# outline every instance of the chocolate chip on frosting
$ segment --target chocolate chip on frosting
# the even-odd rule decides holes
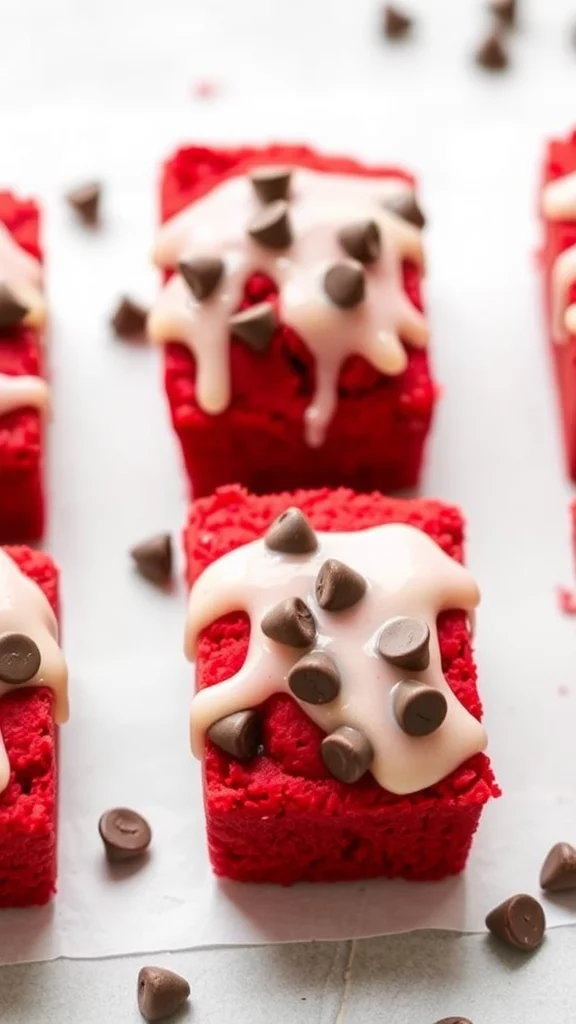
[[[497,32],[493,32],[484,40],[476,52],[475,56],[475,60],[478,65],[490,71],[498,71],[503,70],[508,66],[509,60],[507,51],[502,36]]]
[[[319,571],[316,581],[315,590],[318,603],[322,609],[334,612],[346,610],[359,602],[366,592],[366,580],[358,573],[337,559],[329,559],[324,562]]]
[[[253,239],[265,248],[280,250],[290,246],[292,242],[292,234],[289,216],[289,208],[287,202],[283,200],[278,200],[267,205],[254,216],[248,228],[248,232]]]
[[[425,683],[411,680],[402,680],[393,690],[393,707],[395,716],[399,726],[407,734],[414,737],[426,736],[438,729],[443,723],[447,713],[447,699],[441,691]]]
[[[100,205],[102,190],[100,183],[96,182],[90,182],[73,189],[67,193],[66,198],[68,203],[83,223],[89,226],[96,226],[99,220]]]
[[[132,558],[140,574],[150,581],[161,586],[168,584],[171,580],[173,557],[171,536],[167,533],[162,533],[153,536],[141,542],[133,547],[130,552]]]
[[[543,940],[546,928],[546,922],[543,908],[537,900],[527,894],[520,894],[511,897],[493,909],[486,917],[486,926],[490,932],[507,944],[525,952],[531,952],[540,946]]]
[[[179,271],[195,298],[199,301],[203,301],[213,293],[221,280],[224,270],[224,264],[222,259],[218,257],[205,255],[179,261],[178,266]]]
[[[245,343],[250,348],[257,352],[264,352],[268,347],[278,326],[278,321],[274,307],[269,302],[263,302],[246,309],[232,316],[229,321],[230,328],[232,335]]]
[[[331,264],[324,276],[324,289],[331,301],[337,306],[343,309],[353,308],[363,301],[365,293],[365,273],[361,264],[352,260],[344,260]]]
[[[376,221],[369,219],[361,221],[353,222],[342,227],[338,233],[338,241],[348,256],[364,264],[369,264],[376,261],[379,257],[381,249],[381,235],[379,227]]]
[[[313,615],[303,600],[299,598],[288,598],[278,603],[265,614],[261,623],[262,632],[269,638],[279,643],[298,648],[310,646],[316,637],[316,625]]]
[[[16,632],[9,632],[0,637],[0,681],[8,684],[15,685],[26,683],[36,675],[40,668],[41,662],[41,656],[38,646],[29,636]]]
[[[321,745],[321,752],[322,758],[329,772],[337,779],[342,782],[352,784],[359,780],[369,768],[374,756],[374,751],[370,740],[359,730],[350,726],[341,726],[324,738]]]
[[[551,892],[559,892],[576,889],[576,849],[569,843],[561,842],[554,845],[549,852],[542,866],[540,874],[540,885],[542,889]]]
[[[425,621],[403,616],[388,620],[385,624],[378,639],[378,647],[381,654],[388,662],[402,668],[415,672],[424,670],[429,666],[429,658],[430,629]]]
[[[128,297],[122,297],[119,302],[111,318],[111,325],[116,335],[120,338],[132,339],[144,335],[147,317],[148,313],[146,309]]]
[[[413,25],[413,19],[403,11],[391,5],[386,5],[383,10],[382,15],[382,29],[387,39],[396,40],[406,37]]]
[[[261,733],[259,715],[252,709],[247,709],[230,714],[215,722],[208,730],[208,738],[223,751],[241,761],[249,760],[256,756],[261,742]]]
[[[190,987],[186,979],[167,969],[154,966],[146,966],[139,971],[137,986],[137,1000],[140,1013],[149,1022],[158,1022],[172,1015],[188,1000],[190,993]]]
[[[420,229],[426,225],[426,218],[414,194],[413,193],[401,192],[403,193],[388,197],[381,202],[383,207],[402,219]]]
[[[19,325],[25,317],[29,311],[25,305],[21,303],[12,290],[8,285],[2,282],[0,285],[0,328],[11,328]]]
[[[283,512],[270,526],[265,536],[265,544],[270,549],[281,553],[293,555],[308,554],[313,552],[317,549],[318,543],[316,536],[308,520],[301,510],[295,507],[290,507]]]
[[[293,666],[288,675],[288,682],[291,692],[300,700],[306,703],[317,705],[328,704],[338,696],[341,686],[340,674],[337,666],[330,655],[322,651],[313,651],[306,654]]]
[[[288,199],[292,170],[288,168],[270,166],[256,169],[250,173],[250,179],[255,192],[259,199],[265,203]]]
[[[134,859],[142,855],[148,848],[151,842],[152,836],[150,825],[143,816],[130,809],[121,807],[109,810],[102,815],[99,821],[98,828],[108,859],[115,862],[120,862]]]

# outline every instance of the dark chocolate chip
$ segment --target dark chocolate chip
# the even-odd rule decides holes
[[[40,668],[41,662],[41,655],[38,647],[32,639],[23,633],[11,632],[0,637],[0,681],[8,684],[15,685],[26,683],[36,675]]]
[[[315,551],[318,545],[316,536],[308,520],[301,510],[295,507],[290,507],[281,514],[270,526],[265,536],[265,544],[271,550],[286,554],[309,554]]]
[[[119,302],[117,307],[111,318],[111,325],[116,335],[121,338],[130,339],[144,336],[148,311],[143,307],[128,297],[122,297]]]
[[[396,666],[416,672],[425,670],[429,664],[429,653],[430,631],[426,621],[400,616],[386,622],[379,636],[378,645],[379,651],[385,659]]]
[[[179,271],[195,298],[199,301],[203,301],[213,293],[221,280],[224,270],[224,264],[221,258],[213,256],[199,256],[194,258],[179,261],[178,266]]]
[[[0,329],[5,328],[11,328],[19,325],[30,310],[20,302],[10,287],[4,283],[0,283]]]
[[[142,855],[149,847],[152,837],[150,825],[139,813],[127,808],[115,808],[106,812],[101,816],[98,827],[108,859],[115,862],[120,862],[134,859]]]
[[[224,752],[241,761],[249,760],[256,756],[261,742],[261,736],[260,721],[257,713],[252,708],[233,713],[218,720],[208,729],[208,738]]]
[[[232,316],[229,321],[230,330],[233,336],[244,342],[250,348],[257,352],[264,352],[268,347],[278,326],[278,321],[274,307],[269,302],[263,302],[246,309]]]
[[[316,625],[313,615],[303,600],[299,598],[287,598],[276,605],[265,614],[261,623],[262,632],[269,638],[279,643],[298,648],[310,646],[316,637]]]
[[[477,64],[485,69],[492,71],[500,71],[506,69],[509,63],[508,54],[503,40],[501,36],[497,31],[489,35],[482,43],[476,52],[475,56],[475,60]]]
[[[426,225],[426,218],[414,194],[405,192],[394,196],[391,196],[383,200],[381,205],[386,209],[402,219],[420,229]]]
[[[352,784],[359,780],[369,768],[374,756],[373,748],[369,739],[361,732],[354,727],[346,726],[341,726],[323,739],[321,746],[321,754],[328,771],[337,779],[342,782]]]
[[[442,692],[425,683],[411,680],[403,680],[394,688],[393,697],[393,707],[396,720],[404,732],[413,737],[419,737],[428,735],[435,731],[442,725],[447,713],[447,703],[446,698]]]
[[[288,674],[288,682],[291,692],[301,701],[315,705],[321,705],[329,703],[337,697],[340,691],[341,685],[340,673],[333,659],[326,653],[322,651],[311,651],[298,660]]]
[[[171,971],[160,967],[148,966],[141,969],[138,976],[137,991],[138,1008],[141,1014],[147,1021],[152,1022],[160,1021],[173,1014],[186,1002],[190,994],[190,987],[186,979]]]
[[[359,602],[366,592],[366,580],[358,573],[343,563],[335,559],[329,559],[324,562],[319,571],[316,581],[315,590],[318,603],[322,609],[334,612],[346,610]]]
[[[101,195],[102,191],[100,183],[96,182],[90,182],[71,190],[67,193],[66,198],[68,203],[84,224],[91,226],[95,226],[99,220]]]
[[[363,221],[353,222],[342,227],[338,233],[338,241],[348,256],[364,264],[369,264],[379,259],[381,248],[381,235],[379,226],[376,221],[368,219]]]
[[[443,1018],[434,1024],[473,1024],[470,1020],[461,1016],[452,1016],[451,1017]]]
[[[486,926],[490,932],[509,945],[526,952],[530,952],[539,947],[542,942],[546,928],[546,922],[543,909],[539,902],[530,895],[520,894],[511,897],[492,910],[486,917]]]
[[[280,250],[290,246],[292,242],[292,234],[289,217],[289,208],[287,203],[281,199],[267,205],[254,216],[248,228],[248,232],[253,239],[265,248]]]
[[[324,289],[331,301],[337,306],[343,309],[353,308],[363,301],[365,292],[365,273],[361,264],[351,260],[343,260],[330,265],[324,276]]]
[[[250,173],[250,179],[257,196],[262,202],[267,203],[288,199],[291,176],[291,169],[283,167],[266,167],[256,169]]]
[[[382,29],[384,34],[388,39],[397,40],[407,36],[413,26],[413,19],[403,11],[391,5],[386,5],[383,10],[382,15]]]
[[[488,5],[490,10],[504,25],[509,27],[514,25],[516,21],[517,11],[517,5],[516,0],[493,0]]]
[[[540,884],[542,889],[551,892],[559,892],[576,889],[576,849],[568,843],[561,842],[554,845],[549,852],[543,864],[540,874]]]
[[[130,552],[132,558],[140,574],[153,583],[163,586],[170,582],[172,575],[173,556],[171,536],[165,532],[153,536],[141,542],[133,547]]]

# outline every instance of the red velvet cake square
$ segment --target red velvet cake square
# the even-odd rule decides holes
[[[8,192],[0,192],[0,541],[7,542],[36,539],[42,534],[44,525],[43,468],[43,419],[48,403],[47,387],[42,377],[44,370],[44,354],[42,350],[42,331],[45,315],[42,287],[41,254],[39,240],[39,212],[35,203],[29,200],[20,200]]]
[[[299,486],[348,485],[360,490],[389,491],[413,486],[418,480],[436,396],[426,349],[428,330],[422,310],[421,282],[424,264],[421,236],[424,219],[415,196],[413,177],[395,167],[369,167],[347,158],[323,156],[303,146],[228,149],[182,148],[164,167],[161,194],[162,221],[154,258],[168,278],[149,319],[150,340],[164,345],[165,388],[194,497],[205,495],[224,483],[239,482],[259,494]]]
[[[468,619],[479,596],[473,580],[463,567],[463,520],[458,509],[430,500],[401,500],[338,488],[257,497],[233,485],[193,503],[184,537],[191,594],[187,630],[187,653],[197,658],[197,692],[192,705],[191,735],[194,752],[203,758],[205,804],[209,853],[215,873],[235,880],[289,884],[299,881],[348,880],[380,876],[422,880],[438,879],[463,870],[484,803],[499,793],[487,758]],[[324,559],[325,550],[349,559]]]

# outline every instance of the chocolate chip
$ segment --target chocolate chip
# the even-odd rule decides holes
[[[381,235],[379,226],[376,221],[368,219],[363,221],[353,222],[342,227],[338,233],[338,241],[346,253],[354,259],[364,264],[369,264],[379,259],[381,248]]]
[[[288,683],[291,691],[301,701],[315,705],[321,705],[329,703],[337,697],[340,691],[341,685],[340,673],[333,659],[326,653],[322,651],[313,651],[306,654],[295,663],[288,675]]]
[[[346,610],[359,602],[366,592],[366,580],[354,570],[336,559],[329,559],[324,562],[319,571],[316,581],[315,590],[318,603],[322,609],[334,612]]]
[[[0,283],[0,329],[5,328],[11,328],[19,325],[30,310],[20,302],[10,287],[4,283]]]
[[[402,680],[393,690],[393,709],[397,722],[404,732],[413,737],[419,737],[428,735],[435,731],[442,725],[447,713],[447,703],[446,698],[442,692],[425,683],[411,680]]]
[[[500,19],[503,24],[507,26],[512,26],[516,23],[517,9],[516,0],[493,0],[488,6],[491,12]]]
[[[511,897],[492,910],[486,917],[486,926],[490,932],[509,945],[523,951],[530,952],[539,947],[543,939],[546,927],[546,922],[543,909],[537,900],[528,895],[520,894]]]
[[[316,637],[316,625],[313,615],[303,600],[299,598],[288,598],[271,608],[264,616],[261,623],[262,632],[269,638],[279,643],[298,648],[310,646]]]
[[[324,276],[324,288],[327,295],[335,305],[343,309],[351,309],[363,301],[365,292],[365,275],[363,267],[358,262],[350,260],[343,260],[330,265]]]
[[[568,843],[561,842],[554,845],[549,852],[543,864],[540,874],[540,884],[542,889],[551,892],[559,892],[576,889],[576,849]]]
[[[485,39],[476,52],[475,56],[475,60],[478,65],[490,71],[498,71],[506,69],[510,61],[502,38],[499,33],[494,32]]]
[[[224,752],[241,761],[251,760],[257,754],[261,741],[261,733],[259,717],[253,709],[248,709],[233,713],[218,720],[208,729],[208,738]]]
[[[138,1006],[141,1014],[147,1021],[152,1022],[160,1021],[173,1014],[186,1002],[190,994],[190,987],[186,979],[171,971],[160,967],[148,966],[141,969],[138,976],[137,991]]]
[[[444,1018],[436,1022],[436,1024],[473,1024],[470,1020],[461,1016],[452,1016],[450,1017]]]
[[[281,199],[266,206],[254,216],[248,228],[248,232],[253,239],[264,247],[276,250],[284,249],[292,244],[292,233],[290,224],[288,204]]]
[[[321,745],[321,754],[325,765],[330,773],[341,782],[352,784],[359,780],[369,768],[374,756],[373,748],[369,739],[361,732],[354,727],[342,726],[324,738]]]
[[[402,616],[394,618],[386,622],[379,636],[378,645],[379,651],[385,659],[396,666],[416,672],[425,670],[429,664],[429,653],[430,631],[425,621]]]
[[[68,203],[84,224],[91,226],[95,226],[99,220],[101,195],[102,191],[100,183],[96,182],[90,182],[75,188],[67,193],[66,198]]]
[[[141,542],[133,547],[130,552],[132,558],[140,574],[150,581],[162,587],[170,582],[172,575],[172,566],[173,560],[171,536],[165,532],[153,536]]]
[[[128,297],[122,297],[119,302],[117,307],[111,318],[111,326],[118,337],[122,338],[131,339],[144,335],[148,311],[143,307]]]
[[[98,827],[109,861],[120,862],[134,859],[142,855],[149,847],[152,837],[150,825],[139,813],[127,808],[115,808],[106,812],[101,816]]]
[[[178,266],[179,271],[195,298],[199,301],[203,301],[213,293],[221,280],[224,270],[224,264],[222,258],[210,256],[199,256],[194,258],[179,261]]]
[[[0,681],[8,684],[15,685],[26,683],[38,673],[41,665],[41,655],[37,645],[31,638],[24,634],[16,632],[10,632],[0,637]]]
[[[281,514],[270,526],[265,536],[265,544],[271,550],[286,554],[308,554],[314,552],[317,548],[318,544],[316,536],[308,520],[301,510],[295,507],[290,507]]]
[[[413,19],[401,10],[391,5],[386,5],[383,10],[382,17],[382,27],[384,34],[388,39],[397,40],[406,37],[413,26]]]
[[[382,206],[402,219],[420,229],[426,225],[426,218],[414,194],[412,193],[402,193],[397,195],[388,197],[382,201]]]
[[[269,302],[263,302],[246,309],[232,316],[229,321],[230,330],[234,337],[238,338],[256,352],[262,352],[267,349],[278,327],[278,321],[274,307]]]
[[[292,171],[288,168],[280,167],[265,167],[256,169],[250,173],[251,183],[259,199],[265,203],[288,199]]]

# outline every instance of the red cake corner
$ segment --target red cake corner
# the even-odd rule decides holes
[[[169,341],[164,348],[165,386],[173,424],[181,446],[184,463],[194,497],[202,496],[227,483],[239,482],[256,493],[273,493],[286,488],[348,485],[358,490],[378,489],[387,492],[414,486],[418,481],[437,394],[426,350],[412,346],[400,331],[401,342],[407,354],[407,368],[397,376],[383,374],[360,355],[350,354],[342,365],[337,382],[337,404],[323,443],[315,449],[306,441],[303,424],[313,396],[317,374],[314,359],[302,336],[284,322],[279,323],[266,351],[255,351],[231,334],[230,341],[231,400],[226,408],[215,414],[206,411],[198,397],[198,364],[188,345]],[[379,180],[396,179],[415,189],[413,176],[392,166],[370,167],[347,157],[328,157],[303,146],[276,145],[222,149],[193,146],[180,149],[164,166],[161,187],[161,218],[165,222],[233,177],[243,175],[262,165],[289,165],[295,168]],[[268,274],[255,272],[246,282],[239,306],[242,311],[266,302],[278,311],[278,287]],[[401,265],[404,294],[418,311],[423,309],[421,283],[422,267],[407,259]]]
[[[289,885],[297,881],[337,881],[383,876],[420,880],[436,880],[463,870],[484,804],[499,793],[487,756],[478,752],[436,784],[413,794],[398,795],[381,788],[369,772],[351,786],[330,776],[318,752],[324,734],[292,698],[283,693],[271,696],[259,710],[263,725],[263,752],[247,762],[239,762],[207,739],[204,760],[204,792],[209,852],[215,874],[241,881],[270,882]],[[261,537],[274,519],[291,505],[302,509],[315,531],[358,531],[389,523],[406,523],[426,533],[445,553],[461,562],[463,558],[463,521],[459,509],[430,500],[397,500],[377,494],[359,494],[346,489],[306,491],[256,497],[233,485],[192,504],[184,537],[189,583],[193,584],[206,568],[222,556]],[[197,691],[217,684],[242,668],[248,648],[249,620],[244,613],[231,613],[212,623],[201,633],[197,649]],[[467,618],[461,611],[448,611],[439,616],[438,627],[442,671],[452,692],[474,719],[481,720],[481,710]]]

